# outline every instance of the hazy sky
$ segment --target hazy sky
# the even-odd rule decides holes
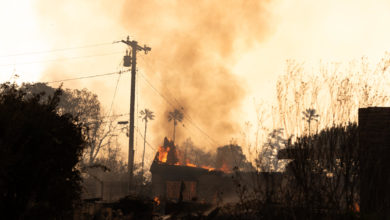
[[[123,39],[128,35],[142,45],[147,44],[153,48],[149,55],[139,55],[138,69],[154,87],[172,102],[179,102],[194,121],[184,123],[188,131],[180,127],[182,140],[188,136],[207,140],[205,145],[214,145],[202,133],[199,128],[210,135],[219,144],[225,144],[238,133],[245,121],[255,121],[253,99],[272,101],[276,79],[284,71],[286,59],[295,59],[306,63],[308,69],[315,69],[320,60],[345,62],[365,56],[376,63],[390,47],[390,5],[388,1],[343,0],[249,1],[198,1],[145,1],[73,0],[61,1],[39,0],[2,0],[0,4],[0,23],[2,30],[0,37],[0,81],[14,80],[13,75],[18,74],[17,82],[49,81],[118,71],[126,47],[122,44],[111,42]],[[151,130],[155,135],[151,143],[156,146],[162,135],[172,128],[163,123],[167,111],[171,108],[150,86],[144,79],[139,77],[138,109],[150,108],[156,112],[157,120],[151,123]],[[105,109],[108,110],[112,102],[118,75],[67,82],[63,86],[71,88],[87,88],[98,95]],[[114,114],[127,113],[129,104],[129,74],[121,75],[113,107]],[[206,117],[207,112],[215,114],[212,118]],[[213,97],[212,102],[207,103],[207,97]]]

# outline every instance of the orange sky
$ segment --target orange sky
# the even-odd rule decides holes
[[[294,59],[305,62],[308,70],[315,69],[320,60],[327,62],[336,61],[346,62],[365,56],[375,63],[390,49],[390,2],[383,0],[372,1],[356,0],[334,0],[266,1],[253,7],[241,6],[249,12],[237,10],[237,5],[220,0],[209,4],[204,1],[189,1],[185,3],[178,1],[147,1],[110,1],[106,0],[94,1],[7,0],[0,2],[0,23],[2,30],[0,37],[0,78],[2,82],[10,80],[15,72],[19,77],[16,82],[29,82],[57,80],[116,71],[121,69],[120,64],[126,46],[119,44],[108,44],[114,41],[123,39],[128,35],[143,44],[147,44],[153,48],[149,55],[140,55],[138,68],[151,82],[156,88],[172,96],[162,83],[166,79],[163,70],[170,69],[173,60],[165,57],[187,52],[180,50],[184,47],[175,47],[176,40],[204,38],[205,45],[200,45],[202,52],[201,59],[207,58],[211,63],[204,64],[207,69],[214,63],[217,69],[223,68],[225,72],[215,80],[220,80],[229,75],[238,82],[243,89],[242,96],[232,104],[235,108],[231,126],[241,126],[246,121],[255,121],[253,99],[272,102],[277,77],[284,72],[286,59]],[[64,83],[65,87],[81,89],[85,87],[98,94],[103,105],[107,110],[112,102],[117,76],[108,76],[86,80],[81,80]],[[139,97],[138,108],[156,108],[160,105],[166,105],[165,101],[154,92],[145,81],[139,79]],[[123,75],[120,80],[113,110],[116,114],[128,112],[129,75]],[[242,128],[232,129],[222,135],[217,134],[193,109],[191,113],[199,127],[208,132],[221,144],[226,144]],[[100,46],[46,53],[29,53],[76,47],[102,43],[108,43]],[[192,25],[192,21],[206,25],[205,34],[196,33],[197,26]],[[182,134],[183,138],[190,135],[202,139],[202,134],[194,127],[191,134]],[[232,43],[227,49],[217,43],[227,41]],[[162,51],[162,45],[168,42],[173,45]],[[156,132],[161,124],[155,123],[151,129]],[[208,21],[215,23],[215,28],[210,28]],[[150,141],[155,145],[159,144],[157,138]],[[157,117],[165,112],[158,112]]]

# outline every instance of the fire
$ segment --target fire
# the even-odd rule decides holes
[[[188,162],[187,161],[186,166],[193,167],[198,167],[196,165]]]
[[[360,212],[360,207],[358,203],[356,201],[354,204],[353,211],[356,212]]]
[[[195,167],[204,169],[209,171],[213,171],[217,169],[213,167],[212,167],[208,165],[199,165],[192,163],[194,161],[190,161],[187,157],[187,159],[180,159],[183,157],[183,153],[178,150],[173,141],[170,140],[166,138],[164,138],[164,144],[158,148],[158,151],[155,158],[156,162],[163,163],[169,165],[180,166]],[[228,166],[225,162],[222,167],[217,170],[219,170],[225,172],[230,172],[229,166]],[[185,155],[184,158],[186,158]]]
[[[167,163],[168,155],[171,149],[170,147],[166,147],[160,146],[158,149],[158,161],[162,163]],[[214,167],[208,166],[202,165],[204,166],[199,166],[195,164],[192,163],[187,159],[185,164],[180,162],[177,162],[172,165],[179,166],[197,167],[201,168],[209,170],[207,171],[212,171],[216,169]],[[221,168],[221,171],[229,170],[226,165],[225,169],[223,169],[224,167]]]
[[[158,196],[154,197],[154,203],[155,201],[157,205],[160,205],[160,201],[158,197],[156,197]]]
[[[230,170],[225,162],[224,164],[223,162],[222,168],[221,166],[220,170],[226,173],[229,173],[230,171]]]
[[[215,170],[215,168],[208,166],[201,166],[201,168],[206,169],[209,171],[211,171]]]
[[[193,167],[197,167],[198,166],[192,163],[190,163],[190,162],[187,158],[185,166]]]
[[[166,163],[167,161],[168,153],[170,150],[170,148],[168,147],[165,149],[164,147],[160,146],[158,150],[158,160],[161,162]]]

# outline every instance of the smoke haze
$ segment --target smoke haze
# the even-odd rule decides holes
[[[79,46],[124,39],[128,34],[131,40],[136,40],[141,45],[147,44],[153,49],[148,55],[138,52],[138,65],[137,112],[144,108],[148,108],[154,112],[156,116],[154,121],[149,122],[147,139],[154,148],[161,144],[165,136],[172,138],[173,123],[167,121],[167,114],[176,108],[185,112],[185,118],[176,128],[176,141],[179,145],[189,136],[197,146],[214,152],[218,146],[228,144],[231,139],[237,137],[245,116],[242,110],[242,103],[248,93],[246,80],[240,74],[231,71],[241,56],[256,44],[268,38],[273,31],[272,25],[273,19],[269,1],[160,1],[114,1],[81,1],[72,0],[64,2],[55,2],[47,0],[40,0],[36,7],[41,31],[47,44],[55,48]],[[91,59],[78,59],[47,65],[41,76],[42,81],[58,80],[86,75],[118,71],[118,65],[125,53],[125,45],[117,43],[95,48],[88,48],[59,54],[65,57],[89,56],[110,53],[118,53],[111,56],[98,56]],[[81,89],[84,87],[97,94],[105,109],[109,110],[116,85],[116,76],[77,81],[64,82],[64,87]],[[125,113],[129,111],[129,74],[121,75],[114,107],[114,113]],[[139,117],[136,125],[143,134],[143,124]],[[153,157],[155,149],[147,148],[149,158]],[[136,153],[140,153],[141,141],[138,141]],[[125,138],[121,145],[128,146]],[[126,116],[118,120],[129,120]]]
[[[166,96],[171,102],[163,105],[152,106],[159,116],[153,124],[154,133],[161,141],[163,135],[172,135],[173,125],[169,124],[166,119],[167,113],[175,108],[183,110],[190,118],[185,117],[183,124],[189,128],[188,130],[182,128],[177,129],[179,141],[191,135],[188,131],[191,125],[193,130],[198,130],[193,122],[220,144],[224,144],[238,132],[241,114],[240,108],[246,93],[244,80],[230,71],[237,58],[238,52],[247,50],[253,44],[264,39],[269,34],[267,3],[263,1],[163,1],[126,1],[123,7],[121,22],[137,39],[141,45],[145,42],[152,47],[152,52],[144,58],[149,64],[142,64],[139,68],[145,69],[145,73],[157,83],[162,94]],[[155,95],[143,98],[161,99]]]
[[[386,28],[390,22],[390,5],[387,0],[369,1],[306,0],[294,1],[206,1],[143,1],[107,0],[85,1],[73,0],[61,1],[36,0],[1,1],[1,21],[6,31],[1,36],[0,46],[3,55],[36,51],[41,51],[108,42],[105,46],[62,51],[57,53],[32,54],[23,56],[6,56],[1,59],[2,81],[9,80],[16,72],[19,82],[50,81],[116,71],[125,51],[125,44],[110,44],[115,40],[125,39],[127,35],[141,44],[148,44],[153,49],[149,55],[138,54],[138,111],[147,107],[156,113],[156,121],[149,122],[147,139],[153,147],[161,144],[163,136],[172,136],[172,124],[166,121],[166,114],[174,108],[182,108],[204,132],[208,133],[220,145],[227,144],[236,133],[238,122],[250,121],[256,124],[256,113],[252,102],[265,99],[270,107],[275,100],[275,84],[279,75],[286,70],[285,59],[295,59],[304,62],[314,69],[320,60],[333,62],[348,61],[365,56],[375,62],[383,57],[383,53],[390,48],[390,32]],[[97,94],[105,110],[113,103],[114,113],[127,113],[129,109],[129,73],[121,75],[115,101],[111,102],[115,93],[117,75],[65,82],[63,87],[81,89],[85,87]],[[196,145],[211,145],[210,140],[191,123],[186,120],[177,127],[179,143],[190,135]],[[86,59],[74,59],[58,62],[46,62],[27,65],[8,65],[41,60],[48,60],[80,56],[94,56]],[[171,106],[153,90],[143,77],[144,76],[174,105]],[[126,135],[122,135],[122,146],[127,146]],[[138,118],[137,128],[143,129],[143,122]],[[129,120],[125,115],[118,120]],[[146,147],[149,153],[156,150]],[[137,154],[142,143],[138,142]],[[109,56],[96,55],[117,53]]]

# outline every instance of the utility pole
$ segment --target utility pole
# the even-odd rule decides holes
[[[126,44],[131,48],[131,56],[127,51],[124,57],[124,67],[131,67],[131,80],[130,103],[130,114],[129,123],[130,121],[129,128],[129,143],[128,162],[129,184],[129,194],[132,190],[133,177],[134,165],[134,113],[135,99],[136,65],[136,59],[137,51],[144,51],[146,55],[152,48],[146,46],[142,47],[139,45],[137,41],[130,41],[129,35],[126,40],[119,41]]]

